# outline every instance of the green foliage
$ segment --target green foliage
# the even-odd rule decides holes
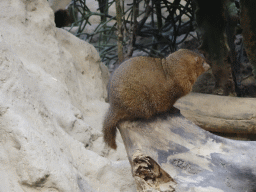
[[[151,56],[159,57],[163,57],[176,50],[178,44],[182,43],[194,28],[193,24],[194,18],[194,9],[191,0],[186,0],[184,5],[180,0],[166,1],[168,0],[133,0],[133,3],[125,5],[125,1],[121,0],[121,8],[122,22],[121,24],[123,52],[127,55],[124,57],[130,57],[135,50],[144,52]],[[93,44],[98,50],[102,60],[107,66],[111,63],[116,63],[118,59],[117,52],[117,43],[118,39],[117,32],[118,25],[116,20],[116,16],[108,14],[109,7],[116,1],[112,0],[98,0],[99,8],[97,12],[92,12],[87,6],[85,0],[73,0],[69,7],[70,12],[74,19],[70,30],[74,31],[74,27],[76,27],[75,35]],[[92,33],[85,33],[84,30],[87,26],[92,24],[88,20],[93,16],[98,16],[101,22],[100,22]],[[177,38],[180,34],[185,34],[184,38],[178,41]],[[138,43],[138,38],[143,40],[144,43]],[[97,39],[97,43],[93,42]]]

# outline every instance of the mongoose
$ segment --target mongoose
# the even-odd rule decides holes
[[[180,97],[184,96],[190,92],[194,83],[199,75],[201,75],[206,69],[208,65],[200,55],[189,50],[181,49],[162,59],[142,56],[132,58],[124,62],[113,72],[108,85],[108,93],[110,106],[106,114],[103,125],[104,142],[115,150],[117,146],[115,141],[116,137],[116,128],[120,122],[125,120],[148,119],[157,114],[173,110],[172,109],[174,104]]]

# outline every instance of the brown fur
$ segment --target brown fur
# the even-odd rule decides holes
[[[117,146],[115,141],[116,135],[116,128],[121,121],[128,120],[134,120],[139,118],[148,119],[157,114],[169,111],[173,108],[173,106],[177,99],[187,94],[191,91],[192,87],[198,76],[204,72],[203,64],[205,61],[201,56],[191,51],[184,49],[182,49],[171,54],[166,58],[162,59],[158,58],[144,57],[135,57],[128,60],[121,64],[114,72],[110,80],[108,89],[110,106],[103,123],[103,131],[105,143],[115,150]]]

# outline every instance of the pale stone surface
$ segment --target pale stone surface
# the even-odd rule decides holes
[[[31,192],[38,191],[43,192],[54,191],[71,192],[82,191],[91,192],[95,191],[118,192],[123,191],[132,192],[136,190],[131,173],[130,166],[126,158],[124,147],[120,142],[118,152],[110,151],[104,148],[101,131],[103,117],[108,105],[105,101],[106,95],[106,81],[108,73],[105,67],[101,64],[99,55],[93,46],[75,37],[64,30],[55,28],[53,11],[46,0],[27,1],[19,0],[10,0],[6,1],[0,1],[1,13],[0,19],[1,23],[0,30],[0,141],[0,192]],[[108,155],[109,159],[101,156]],[[120,159],[124,161],[114,161]]]
[[[48,0],[50,6],[54,11],[54,12],[60,9],[65,9],[67,6],[71,1],[72,0]]]

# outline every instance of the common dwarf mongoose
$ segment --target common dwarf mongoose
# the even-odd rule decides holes
[[[107,145],[116,150],[116,128],[120,122],[125,120],[148,119],[157,114],[169,111],[173,108],[174,103],[180,98],[190,92],[198,76],[202,74],[209,66],[202,57],[198,54],[189,50],[181,49],[162,59],[142,56],[129,59],[122,63],[113,73],[110,79],[108,87],[108,93],[110,106],[106,114],[103,124],[103,128],[104,140]]]

